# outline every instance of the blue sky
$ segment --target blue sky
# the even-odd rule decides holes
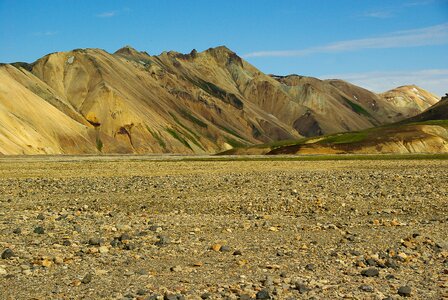
[[[186,53],[195,48],[199,51],[219,45],[226,45],[264,72],[284,75],[293,73],[322,78],[341,78],[379,92],[404,84],[416,84],[440,95],[448,91],[448,0],[289,0],[170,0],[125,1],[113,0],[86,1],[82,0],[0,0],[0,62],[26,61],[31,62],[50,52],[71,50],[77,48],[100,48],[113,52],[126,44],[156,55],[168,49]]]

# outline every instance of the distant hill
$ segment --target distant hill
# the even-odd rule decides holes
[[[360,131],[347,133],[342,133],[318,137],[273,143],[229,150],[222,154],[266,154],[270,155],[285,154],[343,154],[352,153],[363,154],[386,153],[448,153],[448,96],[444,96],[440,101],[416,116],[409,118],[397,123],[372,128]]]
[[[397,122],[416,115],[437,102],[435,96],[415,86],[401,87],[383,94],[376,94],[340,80],[324,80],[296,75],[282,76],[266,75],[224,46],[183,54],[172,51],[153,56],[126,46],[112,54],[100,49],[79,49],[49,54],[31,64],[22,63],[0,65],[0,154],[171,153],[214,153],[237,147],[343,132],[357,131],[375,126]]]

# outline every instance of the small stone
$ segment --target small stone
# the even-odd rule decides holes
[[[76,287],[81,285],[81,280],[76,279],[76,281],[75,279],[72,283],[72,285]]]
[[[175,272],[180,272],[182,271],[182,267],[180,266],[173,266],[175,267],[171,267],[170,270],[170,271]]]
[[[16,255],[15,254],[11,249],[8,248],[4,250],[1,256],[2,259],[9,259]]]
[[[123,241],[122,242],[127,240],[131,240],[131,236],[127,233],[123,233],[118,239],[119,241]]]
[[[53,262],[47,259],[44,259],[41,263],[42,266],[47,268],[51,267],[52,263]]]
[[[88,275],[87,273],[81,281],[81,283],[86,284],[90,283],[92,281],[93,277],[94,276],[90,273],[88,273]]]
[[[89,245],[95,246],[99,246],[102,242],[103,241],[99,238],[95,237],[94,238],[90,238],[88,242]]]
[[[39,234],[43,234],[45,233],[45,229],[43,227],[39,226],[37,226],[36,228],[35,226],[34,233]]]
[[[98,249],[100,253],[105,254],[103,253],[107,253],[109,252],[109,248],[108,250],[107,246],[100,246]]]
[[[395,219],[393,219],[390,223],[391,226],[399,226],[400,224],[400,222]]]
[[[165,300],[178,300],[178,296],[173,294],[166,293],[163,298]]]
[[[373,292],[374,290],[374,288],[373,287],[369,285],[364,285],[364,284],[360,286],[359,289],[365,292]]]
[[[55,264],[63,264],[64,261],[62,257],[56,256],[53,260]]]
[[[162,227],[158,225],[151,225],[148,229],[151,231],[157,232],[158,233],[162,231],[163,231]]]
[[[366,277],[372,277],[379,276],[379,271],[377,269],[373,268],[369,268],[369,269],[364,270],[361,272],[361,276],[362,275]]]
[[[139,289],[137,292],[137,295],[142,296],[148,293],[148,291],[143,289]]]
[[[268,290],[267,289],[263,289],[258,292],[257,291],[256,298],[257,299],[271,299],[271,297]]]
[[[231,250],[229,246],[225,245],[223,245],[219,250],[219,251],[224,252],[230,252],[230,250]]]
[[[220,250],[222,246],[221,244],[217,243],[215,245],[214,243],[211,247],[212,250],[217,252],[220,251]]]
[[[295,289],[299,291],[300,294],[303,294],[309,291],[310,289],[303,283],[298,282],[298,283],[295,284]]]
[[[314,271],[315,269],[315,265],[313,264],[307,264],[305,267],[306,270],[310,271]]]
[[[22,230],[21,232],[21,228],[15,228],[13,231],[14,234],[21,234]]]
[[[376,266],[377,264],[375,260],[370,258],[366,260],[366,264],[369,266]]]
[[[411,287],[407,286],[400,286],[398,290],[398,294],[403,297],[409,297],[411,294]]]
[[[209,299],[213,296],[209,293],[207,292],[205,294],[204,292],[201,296],[201,299]]]
[[[160,239],[155,243],[155,245],[160,247],[168,245],[168,244],[172,242],[171,241],[168,237],[162,235],[157,237]]]
[[[398,267],[397,263],[391,259],[387,259],[385,262],[385,266],[389,268],[397,269]]]
[[[233,254],[233,255],[237,256],[241,256],[242,254],[243,253],[239,250],[235,250]]]
[[[71,246],[71,242],[69,240],[65,240],[63,243],[64,246]]]
[[[110,244],[112,247],[117,247],[121,244],[123,244],[117,239],[115,239],[111,241]]]
[[[0,268],[0,275],[6,275],[7,273],[6,269],[5,269],[1,267]]]
[[[133,244],[129,243],[130,244],[126,244],[123,249],[128,250],[133,250],[137,247]]]
[[[40,213],[39,215],[38,213],[37,219],[40,220],[44,220],[45,218],[44,214]]]

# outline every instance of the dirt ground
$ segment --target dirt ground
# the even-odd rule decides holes
[[[0,161],[0,299],[342,299],[448,299],[448,160],[414,160],[272,161],[268,159],[253,161],[182,161],[175,157],[59,157],[2,157]]]

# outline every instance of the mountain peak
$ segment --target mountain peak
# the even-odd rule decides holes
[[[114,54],[120,54],[124,55],[131,56],[139,55],[141,53],[132,47],[128,45],[125,46],[117,50]]]

